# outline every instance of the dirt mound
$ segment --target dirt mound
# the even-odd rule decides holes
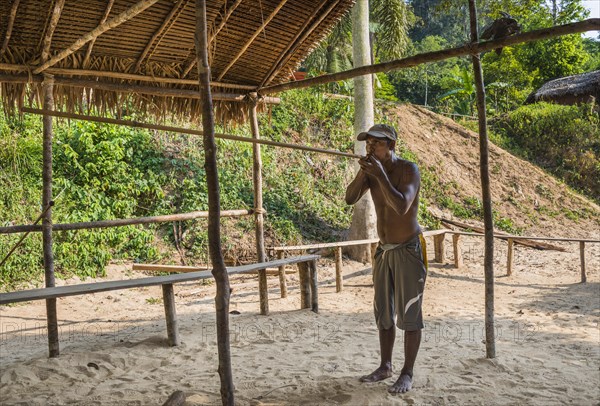
[[[502,149],[490,143],[489,153],[490,157],[489,167],[493,205],[499,216],[509,219],[526,234],[532,235],[600,238],[600,207],[590,200],[576,193],[552,176],[530,163],[514,156]],[[481,198],[481,187],[479,169],[479,145],[478,134],[464,128],[450,119],[413,105],[402,105],[387,109],[384,113],[389,119],[397,124],[399,136],[410,150],[418,156],[420,166],[427,168],[438,178],[443,195],[460,204],[470,198]],[[442,214],[446,217],[453,217],[449,209],[433,207],[433,211]]]

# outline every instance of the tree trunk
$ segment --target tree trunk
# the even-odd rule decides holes
[[[357,0],[352,12],[353,50],[354,67],[369,65],[371,61],[369,30],[369,7],[368,0]],[[369,129],[374,123],[373,91],[371,74],[354,78],[355,111],[354,128],[355,134]],[[355,204],[353,216],[348,238],[350,240],[356,240],[376,238],[375,213],[370,193],[368,193]],[[370,250],[368,245],[348,247],[347,252],[352,259],[364,262],[370,261]],[[366,146],[364,141],[356,141],[354,151],[356,155],[366,155]],[[354,161],[354,174],[359,170],[358,162]]]

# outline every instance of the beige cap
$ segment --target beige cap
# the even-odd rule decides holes
[[[368,131],[359,133],[357,136],[357,140],[363,141],[367,139],[368,136],[371,136],[379,138],[386,138],[396,142],[397,138],[397,133],[393,127],[385,124],[377,124],[372,126]]]

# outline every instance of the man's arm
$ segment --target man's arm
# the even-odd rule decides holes
[[[372,157],[371,164],[364,170],[373,180],[379,184],[381,190],[387,205],[394,210],[397,214],[402,215],[407,213],[417,195],[420,184],[420,175],[416,164],[412,163],[403,164],[401,168],[395,169],[401,171],[399,179],[394,186],[391,182],[381,163],[376,158]]]
[[[366,192],[369,188],[369,180],[367,174],[360,168],[355,178],[348,186],[346,190],[345,200],[348,205],[354,205]]]

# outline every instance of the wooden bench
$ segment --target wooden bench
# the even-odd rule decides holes
[[[74,285],[42,288],[5,293],[0,293],[0,305],[36,300],[53,299],[63,297],[110,291],[161,285],[162,289],[169,345],[176,346],[180,344],[176,315],[173,284],[212,278],[211,270],[200,271],[162,276],[80,284]],[[311,307],[314,312],[318,312],[318,296],[316,262],[320,255],[303,255],[261,263],[251,264],[227,268],[228,275],[232,275],[292,264],[298,264],[300,280],[301,309]]]

